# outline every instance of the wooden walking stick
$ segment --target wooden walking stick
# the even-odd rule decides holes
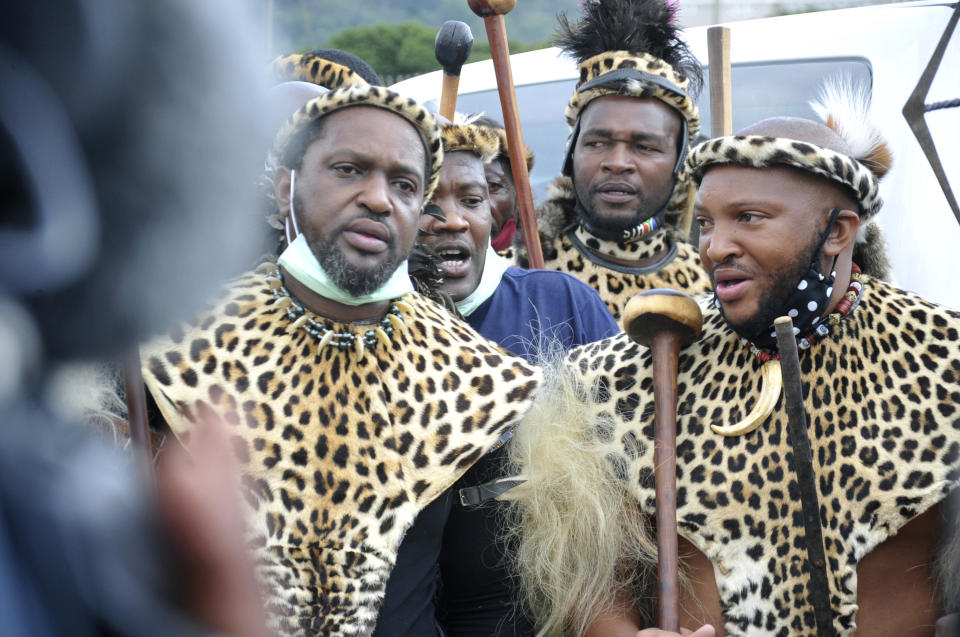
[[[707,29],[710,97],[711,137],[727,136],[732,135],[732,100],[730,54],[730,31],[729,27],[715,26]]]
[[[449,20],[443,23],[435,38],[435,56],[443,69],[443,81],[439,113],[452,122],[455,113],[461,68],[468,58],[472,49],[474,38],[469,26],[464,22]]]
[[[709,73],[710,113],[710,137],[732,136],[732,100],[730,50],[730,31],[729,27],[715,26],[707,29],[707,42]],[[689,234],[689,242],[696,247],[699,242],[699,225],[692,222]]]
[[[678,540],[676,516],[676,434],[678,362],[679,350],[700,337],[703,319],[700,308],[691,297],[679,291],[664,289],[653,289],[641,293],[630,299],[624,311],[623,328],[634,341],[652,349],[655,410],[655,448],[654,452],[659,592],[659,627],[664,630],[679,632]]]
[[[813,609],[819,637],[831,637],[836,634],[833,625],[833,613],[831,603],[828,570],[823,541],[816,473],[813,467],[813,456],[804,407],[801,373],[797,346],[792,319],[788,316],[781,316],[775,320],[774,325],[781,361],[781,372],[783,379],[784,403],[788,418],[787,427],[788,438],[793,452],[793,463],[800,494],[809,571],[808,590],[808,600]]]
[[[504,15],[514,8],[517,0],[468,0],[468,4],[475,14],[483,18],[491,51],[509,148],[509,156],[519,204],[519,216],[530,267],[540,269],[544,267],[528,172],[524,155],[524,148],[510,63]]]

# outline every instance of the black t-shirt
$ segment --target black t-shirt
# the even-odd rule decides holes
[[[503,466],[507,448],[503,447],[483,458],[468,471],[455,486],[451,510],[444,532],[441,556],[441,590],[437,611],[448,637],[517,637],[534,635],[534,629],[522,612],[520,592],[508,563],[509,555],[503,534],[504,503],[490,501],[478,507],[463,507],[456,492],[459,488],[477,486],[506,476]],[[493,296],[468,317],[468,323],[481,334],[514,353],[531,360],[540,353],[558,348],[564,350],[615,335],[620,329],[595,290],[569,275],[554,271],[508,268]]]
[[[437,616],[448,637],[477,636],[511,637],[534,634],[530,626],[517,610],[520,595],[510,576],[501,539],[501,503],[491,502],[478,508],[464,509],[459,502],[458,489],[500,478],[505,447],[482,458],[448,491],[421,511],[401,543],[396,564],[390,576],[374,634],[378,637],[421,637],[441,634],[435,624]],[[482,335],[518,355],[531,360],[538,352],[558,347],[564,350],[619,333],[619,328],[595,290],[564,272],[540,270],[528,271],[511,267],[506,270],[494,294],[468,317],[467,322]],[[438,575],[442,583],[438,591]]]
[[[404,537],[399,548],[396,564],[387,582],[384,601],[379,612],[373,637],[430,637],[442,634],[437,625],[434,602],[439,574],[438,560],[441,545],[439,541],[450,509],[451,491],[447,490],[421,511]]]
[[[441,583],[437,614],[449,637],[516,637],[534,635],[533,627],[522,611],[518,586],[509,567],[506,540],[502,535],[504,502],[490,501],[475,507],[464,507],[457,496],[453,501],[444,534],[440,559]],[[483,458],[462,477],[455,488],[480,485],[502,477],[506,446]]]

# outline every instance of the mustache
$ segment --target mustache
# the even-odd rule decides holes
[[[374,222],[386,228],[387,233],[387,237],[383,239],[388,245],[394,245],[396,241],[395,236],[397,229],[388,224],[385,216],[373,213],[365,212],[351,217],[345,220],[336,227],[331,236],[338,236],[345,232],[346,228],[357,221],[362,219]]]
[[[752,278],[756,278],[757,274],[753,269],[745,266],[737,262],[732,258],[728,258],[722,262],[715,265],[709,274],[712,281],[715,282],[715,277],[716,271],[721,269],[734,270],[745,274]]]
[[[418,229],[417,239],[416,242],[425,246],[432,250],[433,246],[442,244],[446,242],[452,242],[463,243],[465,234],[446,231],[434,232],[422,229]]]

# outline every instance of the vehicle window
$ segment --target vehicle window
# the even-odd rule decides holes
[[[565,107],[576,85],[576,79],[517,86],[516,91],[519,111],[521,118],[524,143],[533,149],[535,154],[535,164],[531,176],[531,184],[534,200],[537,205],[546,199],[546,192],[550,183],[559,175],[569,130],[564,118]],[[492,90],[473,93],[462,94],[458,97],[457,112],[476,113],[481,112],[502,122],[503,120],[498,91]],[[440,104],[429,101],[426,107],[436,109]]]
[[[816,115],[807,103],[815,98],[824,81],[837,75],[850,78],[872,90],[872,72],[868,59],[851,57],[734,64],[731,71],[733,96],[732,101],[734,131],[766,117],[785,115],[816,119]],[[545,201],[548,186],[560,172],[569,130],[564,119],[564,110],[576,83],[575,79],[518,86],[516,90],[525,143],[534,149],[536,159],[531,181],[535,204]],[[457,110],[464,113],[483,113],[502,121],[498,91],[491,90],[459,95]],[[698,102],[702,120],[701,133],[708,136],[710,130],[708,69],[704,69],[705,84]],[[432,100],[428,105],[435,110],[439,104]]]
[[[733,64],[731,70],[733,125],[734,131],[765,118],[775,116],[793,116],[817,120],[816,113],[809,107],[809,102],[816,98],[824,82],[829,79],[838,76],[848,78],[858,85],[865,86],[872,92],[872,71],[869,61],[864,58],[821,58],[814,60],[800,60]],[[710,124],[709,95],[709,69],[704,66],[704,86],[697,104],[701,114],[701,134],[709,138]]]

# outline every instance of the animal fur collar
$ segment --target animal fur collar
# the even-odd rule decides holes
[[[548,198],[537,210],[537,225],[545,260],[553,258],[547,254],[555,252],[554,243],[566,234],[568,230],[578,227],[578,217],[575,211],[576,195],[571,177],[560,176],[548,187]],[[683,232],[669,221],[677,222],[668,212],[666,229],[652,234],[638,241],[627,243],[603,240],[590,236],[581,229],[579,235],[586,246],[599,254],[625,260],[638,260],[645,259],[669,247],[671,242],[683,237]],[[527,254],[521,229],[515,236],[512,248],[514,254],[521,264],[527,264]]]
[[[403,325],[394,328],[390,339],[377,339],[360,354],[352,348],[320,347],[316,339],[292,321],[269,281],[272,264],[236,279],[212,309],[142,348],[144,380],[169,426],[186,445],[199,421],[218,420],[228,425],[234,450],[242,464],[244,495],[250,506],[250,537],[257,554],[258,574],[267,586],[271,628],[281,634],[357,635],[371,630],[401,538],[417,513],[511,431],[529,407],[541,377],[540,370],[498,348],[435,304],[415,293],[404,295]],[[330,330],[360,334],[376,325],[329,324]]]

